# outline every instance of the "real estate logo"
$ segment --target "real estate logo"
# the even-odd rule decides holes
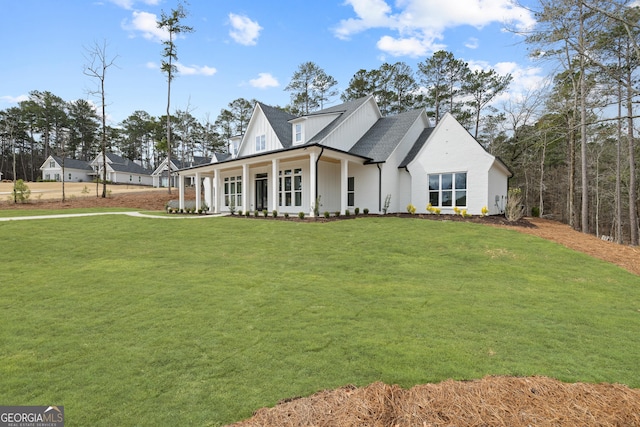
[[[64,427],[64,406],[0,406],[0,427]]]

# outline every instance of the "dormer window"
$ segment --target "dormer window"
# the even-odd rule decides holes
[[[295,140],[294,142],[295,144],[299,144],[303,142],[302,128],[302,124],[295,124]]]
[[[256,136],[256,146],[255,150],[256,152],[265,151],[266,149],[266,137],[263,133],[263,135]]]

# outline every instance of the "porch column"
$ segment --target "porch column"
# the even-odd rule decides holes
[[[244,211],[248,210],[248,199],[249,181],[248,183],[249,175],[249,164],[243,164],[242,169],[242,210]],[[240,207],[236,206],[236,210]]]
[[[195,178],[195,182],[196,202],[196,211],[200,209],[201,207],[201,174],[200,172],[196,172]]]
[[[317,154],[311,151],[309,160],[310,164],[309,171],[309,193],[310,211],[309,216],[314,217],[313,207],[314,207],[317,196],[316,192],[317,178],[316,180],[317,170],[316,166]]]
[[[216,174],[214,170],[209,180],[209,193],[210,195],[208,205],[208,212],[212,213],[213,211],[214,213],[214,206],[216,193],[215,190],[215,176]]]
[[[271,192],[271,211],[278,210],[278,200],[279,180],[279,176],[278,172],[279,166],[279,159],[272,159],[272,169]]]
[[[222,186],[221,185],[221,180],[220,173],[219,171],[215,171],[214,180],[213,178],[214,184],[214,213],[220,213],[221,211],[221,197],[223,197],[224,196],[220,194]]]
[[[208,210],[209,210],[212,203],[212,191],[211,193],[212,183],[211,185],[212,176],[210,177],[205,175],[203,179],[204,201],[204,206],[208,207],[207,211]]]
[[[178,181],[179,193],[179,208],[184,210],[185,206],[185,190],[184,177],[178,173],[177,177]]]
[[[348,162],[346,159],[342,159],[341,162],[340,187],[340,211],[344,214],[348,208]]]

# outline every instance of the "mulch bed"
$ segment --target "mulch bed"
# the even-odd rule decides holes
[[[407,390],[395,385],[389,385],[379,382],[360,388],[348,386],[333,390],[321,391],[309,397],[283,401],[273,408],[258,409],[252,418],[233,424],[234,427],[275,426],[334,426],[349,427],[354,426],[427,427],[454,426],[458,427],[501,426],[519,427],[538,426],[640,426],[640,390],[614,384],[565,383],[545,377],[523,377],[489,376],[480,380],[468,381],[457,381],[449,380],[436,384],[419,385]]]

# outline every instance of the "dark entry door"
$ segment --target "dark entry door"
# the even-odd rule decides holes
[[[255,202],[256,210],[260,211],[268,209],[268,183],[266,178],[258,178],[255,182]]]

